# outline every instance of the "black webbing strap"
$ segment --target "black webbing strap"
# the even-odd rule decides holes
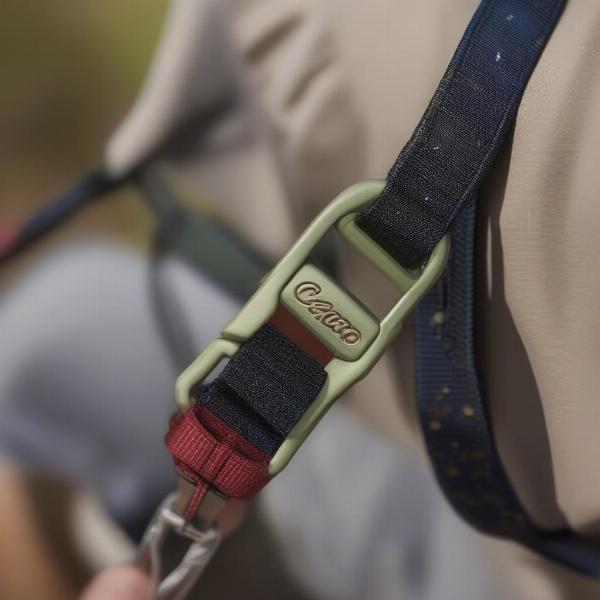
[[[247,342],[227,364],[215,382],[207,386],[200,395],[200,401],[226,423],[240,433],[251,443],[268,454],[273,454],[318,394],[326,379],[326,372],[320,364],[291,341],[273,325],[267,323]]]
[[[475,194],[513,122],[524,89],[544,45],[563,8],[564,0],[484,0],[473,17],[421,121],[389,172],[386,186],[380,197],[360,218],[359,225],[402,264],[410,268],[420,267],[446,233],[466,200]]]

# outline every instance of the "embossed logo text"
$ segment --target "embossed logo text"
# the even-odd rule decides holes
[[[294,289],[294,296],[299,302],[308,307],[308,311],[315,316],[317,320],[332,331],[347,345],[355,345],[360,341],[361,337],[360,331],[353,326],[348,320],[337,311],[331,302],[316,297],[321,293],[321,287],[315,283],[311,282],[302,282]]]

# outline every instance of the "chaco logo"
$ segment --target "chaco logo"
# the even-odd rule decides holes
[[[331,302],[316,297],[321,293],[321,287],[315,283],[311,282],[302,282],[294,289],[294,296],[299,302],[308,307],[308,311],[315,316],[315,319],[331,330],[347,345],[355,345],[361,340],[361,333],[344,317],[337,311]]]

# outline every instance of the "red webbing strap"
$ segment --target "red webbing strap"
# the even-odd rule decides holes
[[[250,444],[239,434],[204,407],[196,405],[181,416],[174,416],[165,439],[167,447],[173,456],[178,470],[187,478],[196,483],[197,489],[185,512],[185,518],[193,518],[209,486],[213,487],[228,498],[251,499],[270,479],[268,468],[270,457]]]
[[[307,329],[303,325],[298,319],[283,306],[279,305],[275,312],[271,317],[269,322],[276,327],[286,336],[300,348],[320,364],[325,367],[335,355],[315,336]]]
[[[173,456],[178,470],[181,474],[196,485],[196,491],[186,507],[184,517],[191,520],[195,515],[209,487],[213,487],[228,498],[251,499],[270,479],[268,468],[271,457],[248,442],[244,437],[199,403],[184,414],[175,416],[172,420],[165,440],[168,449]],[[271,318],[270,322],[320,364],[324,366],[333,358],[333,354],[289,312],[280,305]]]

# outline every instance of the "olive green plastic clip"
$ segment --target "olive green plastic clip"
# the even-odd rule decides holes
[[[234,356],[242,344],[267,322],[281,302],[334,353],[334,357],[325,368],[328,376],[319,394],[283,442],[270,462],[269,471],[272,477],[284,468],[325,413],[342,393],[368,373],[399,332],[405,319],[441,276],[446,264],[450,242],[447,236],[439,242],[427,263],[418,271],[405,270],[355,223],[359,213],[378,198],[385,184],[384,180],[369,180],[352,185],[336,197],[311,223],[287,253],[267,275],[256,292],[222,332],[179,377],[176,384],[176,400],[180,410],[185,411],[193,404],[192,390],[208,376],[222,360]],[[313,248],[333,226],[339,233],[391,281],[403,294],[383,319],[377,321],[359,301],[315,267],[306,263]]]

